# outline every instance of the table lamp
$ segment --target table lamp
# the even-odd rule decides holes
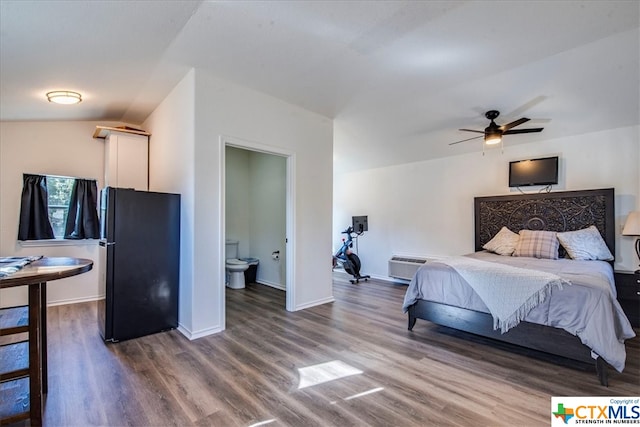
[[[635,243],[635,248],[639,261],[640,259],[640,211],[634,211],[630,212],[626,220],[622,233],[622,235],[629,236],[635,236],[639,237]],[[640,268],[635,273],[640,275]]]

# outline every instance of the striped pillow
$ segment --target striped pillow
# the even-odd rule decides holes
[[[521,230],[519,233],[520,238],[513,254],[513,256],[522,257],[530,257],[550,259],[558,259],[558,254],[559,244],[556,232],[546,231]]]

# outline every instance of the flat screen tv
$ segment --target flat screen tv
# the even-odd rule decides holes
[[[558,183],[558,156],[552,157],[524,160],[509,162],[509,187],[516,187],[540,185],[550,185]]]

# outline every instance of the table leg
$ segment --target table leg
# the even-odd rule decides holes
[[[41,297],[41,315],[40,319],[41,337],[41,356],[42,378],[42,390],[44,394],[48,393],[48,364],[47,341],[47,301],[46,282],[42,282],[40,291]]]
[[[29,285],[29,384],[30,393],[29,395],[30,413],[31,426],[42,426],[42,413],[43,403],[42,399],[41,364],[41,314],[41,283]]]

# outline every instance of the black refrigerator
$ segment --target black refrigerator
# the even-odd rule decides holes
[[[106,293],[105,298],[98,303],[98,319],[101,336],[106,341],[122,341],[176,328],[178,323],[179,268],[180,248],[180,195],[107,187],[101,191],[101,239],[99,243],[100,269],[99,276]]]

